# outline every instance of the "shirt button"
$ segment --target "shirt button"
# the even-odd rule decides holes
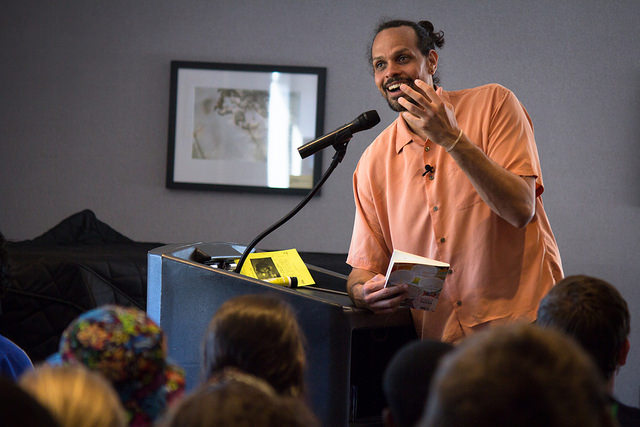
[[[424,148],[425,152],[427,152],[431,149],[430,148],[429,146],[425,146]]]
[[[441,239],[440,237],[440,242],[443,243],[444,243],[446,239],[443,237]]]
[[[438,206],[434,206],[433,209],[434,212],[439,210]]]
[[[461,306],[462,304],[462,302],[460,301],[458,301],[456,302],[457,306]]]

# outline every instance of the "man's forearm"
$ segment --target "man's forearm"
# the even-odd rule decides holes
[[[494,212],[515,227],[521,228],[527,225],[535,214],[535,177],[521,177],[507,170],[492,160],[463,134],[461,139],[450,154],[468,178],[480,196]]]
[[[514,226],[520,228],[528,224],[535,213],[535,180],[531,177],[521,177],[512,173],[491,159],[460,130],[452,107],[446,104],[433,87],[421,80],[415,80],[418,91],[403,83],[400,88],[413,102],[401,97],[397,100],[407,111],[400,113],[413,132],[425,139],[429,139],[441,146],[449,153],[466,175],[480,196],[495,213]]]

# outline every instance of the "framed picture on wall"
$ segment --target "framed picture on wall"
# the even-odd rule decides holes
[[[171,61],[170,105],[166,186],[169,188],[306,194],[320,178],[322,165],[320,152],[306,159],[300,159],[297,148],[321,135],[323,128],[326,68]]]

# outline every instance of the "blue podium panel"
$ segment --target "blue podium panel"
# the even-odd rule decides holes
[[[307,340],[307,369],[305,377],[310,404],[323,425],[379,425],[384,404],[381,387],[381,376],[387,362],[398,348],[416,337],[408,310],[401,310],[389,316],[377,316],[353,306],[347,294],[322,287],[322,274],[312,272],[317,286],[292,289],[276,285],[203,264],[201,260],[211,258],[239,258],[245,247],[230,243],[195,243],[186,245],[168,245],[151,250],[148,254],[147,312],[164,330],[168,338],[169,356],[186,370],[188,389],[201,382],[202,342],[208,323],[221,304],[232,297],[245,294],[273,294],[286,301],[293,308]]]

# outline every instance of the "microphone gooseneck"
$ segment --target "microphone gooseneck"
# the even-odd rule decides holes
[[[332,162],[316,185],[310,191],[300,203],[281,219],[259,235],[246,247],[234,270],[235,273],[240,273],[241,269],[249,254],[253,249],[262,239],[282,225],[290,219],[306,205],[317,192],[342,160],[346,152],[348,142],[351,138],[353,133],[371,128],[381,121],[376,110],[371,110],[360,115],[355,120],[331,133],[309,143],[298,149],[302,158],[304,158],[327,146],[332,145],[336,151],[333,157]],[[313,144],[320,144],[307,149],[311,153],[304,155],[300,150]],[[322,141],[321,145],[318,141]]]

